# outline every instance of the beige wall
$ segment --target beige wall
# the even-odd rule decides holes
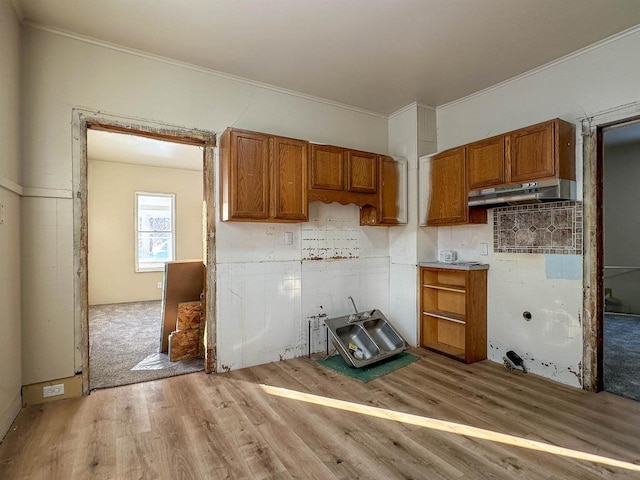
[[[24,25],[22,36],[23,45],[22,150],[25,185],[36,188],[62,190],[69,198],[59,198],[56,208],[62,222],[55,225],[59,241],[55,251],[38,252],[39,245],[47,244],[48,232],[39,231],[36,222],[41,206],[36,199],[26,199],[26,206],[34,213],[25,221],[25,232],[29,237],[24,258],[43,255],[44,261],[63,273],[62,280],[55,284],[46,283],[36,265],[25,268],[24,340],[23,385],[71,376],[82,368],[79,318],[74,312],[73,279],[73,224],[67,224],[65,211],[72,211],[72,194],[78,186],[73,184],[72,137],[73,106],[167,124],[218,132],[232,126],[382,153],[387,153],[387,121],[384,117],[234,80],[197,69],[105,47]],[[294,246],[282,245],[283,231],[292,231],[296,239],[300,238],[300,225],[235,224],[219,226],[216,233],[217,245],[229,245],[225,252],[218,250],[219,259],[243,265],[247,263],[278,273],[270,277],[248,277],[249,292],[266,291],[276,285],[287,285],[301,270],[299,239]],[[244,321],[254,317],[251,312],[266,312],[270,298],[253,295],[257,299],[251,310],[239,308],[247,318],[227,315],[219,321],[229,323],[229,340],[224,342],[218,361],[225,361],[225,351],[232,348],[242,349],[243,339],[258,330]],[[278,359],[289,346],[283,344],[281,332],[302,323],[299,305],[266,325],[261,338],[273,337],[275,345],[268,352],[269,361]],[[363,228],[361,242],[375,242],[373,250],[386,250],[387,240],[384,229],[369,234]],[[32,299],[53,296],[54,305]],[[298,343],[303,336],[299,331],[294,337]],[[299,304],[301,298],[292,296],[292,302]],[[287,268],[279,268],[286,258]]]
[[[134,219],[135,191],[176,194],[176,260],[202,259],[202,172],[90,160],[88,169],[89,251],[89,305],[162,299],[162,290],[157,288],[157,283],[163,281],[163,272],[135,272],[135,244]]]
[[[20,408],[21,368],[21,258],[20,239],[21,217],[20,198],[19,124],[19,98],[20,46],[19,25],[10,0],[0,0],[0,196],[0,204],[4,209],[4,223],[0,224],[0,328],[2,343],[0,350],[0,441],[4,436]]]

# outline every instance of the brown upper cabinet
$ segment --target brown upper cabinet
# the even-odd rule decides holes
[[[308,142],[300,140],[229,128],[222,134],[220,144],[221,204],[221,220],[258,221],[299,222],[308,220],[307,183]]]
[[[518,183],[532,181],[547,178],[561,178],[575,181],[575,126],[559,119],[549,121],[517,130],[506,135],[510,165],[508,183]]]
[[[573,125],[559,119],[555,119],[467,145],[467,169],[468,189],[473,190],[552,178],[575,180],[575,129]]]
[[[468,189],[471,190],[504,184],[506,176],[505,151],[505,140],[504,136],[500,136],[472,143],[466,146],[467,164],[467,173]]]
[[[425,168],[425,173],[421,173],[421,181],[428,183],[428,187],[422,188],[423,194],[420,205],[420,224],[437,226],[473,223],[486,223],[488,207],[467,207],[469,191],[554,178],[575,180],[575,126],[558,118],[549,121],[451,149],[433,156],[420,158],[421,169]]]
[[[430,180],[431,188],[428,209],[427,225],[445,225],[466,223],[468,216],[467,198],[465,184],[465,147],[459,147],[441,153],[432,157],[430,164]]]
[[[340,147],[325,145],[311,144],[310,167],[310,188],[341,191],[345,189],[344,174],[344,168],[345,150]]]
[[[378,155],[373,153],[357,151],[329,145],[311,144],[310,150],[309,201],[321,201],[327,203],[338,202],[344,204],[353,203],[362,207],[366,205],[376,206],[377,202],[378,182]]]
[[[351,192],[376,193],[378,188],[377,181],[378,159],[378,155],[371,153],[350,150],[346,150],[347,160],[347,190]]]
[[[308,205],[306,184],[309,146],[308,142],[294,139],[279,137],[270,138],[272,170],[272,213],[274,219],[296,221],[308,221]]]
[[[280,222],[308,222],[308,203],[314,201],[329,203],[355,204],[360,207],[360,225],[397,225],[406,223],[406,163],[396,162],[392,157],[327,145],[311,144],[306,141],[232,128],[228,128],[222,133],[219,144],[221,220],[227,221]]]
[[[372,226],[399,225],[407,223],[406,212],[406,162],[396,161],[392,157],[380,155],[378,161],[378,207],[365,206],[360,209],[360,224]]]
[[[455,225],[473,223],[487,223],[486,209],[469,209],[467,204],[466,167],[466,147],[462,146],[445,151],[430,158],[428,163],[430,188],[427,203],[427,214],[426,225],[433,226]]]

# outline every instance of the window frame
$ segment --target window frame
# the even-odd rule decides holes
[[[135,257],[134,262],[134,273],[160,272],[164,272],[164,264],[169,261],[175,261],[176,257],[176,193],[149,192],[145,191],[136,191],[134,194],[134,253]],[[139,237],[141,233],[151,233],[157,231],[151,230],[140,230],[138,225],[139,217],[139,200],[141,196],[152,197],[163,197],[171,199],[171,227],[170,231],[160,231],[163,233],[170,233],[171,237],[171,258],[162,262],[163,265],[151,267],[141,267],[139,255]]]

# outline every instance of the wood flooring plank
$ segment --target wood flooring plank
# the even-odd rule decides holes
[[[289,473],[295,478],[304,478],[321,480],[331,476],[331,472],[320,460],[301,438],[293,430],[286,428],[286,421],[271,408],[264,393],[256,386],[252,388],[244,388],[236,382],[228,382],[227,388],[234,398],[239,400],[243,412],[261,434],[267,443],[277,446],[274,453]]]

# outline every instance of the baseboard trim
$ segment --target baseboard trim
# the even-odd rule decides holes
[[[82,375],[75,375],[75,376],[52,380],[23,386],[22,389],[22,406],[35,405],[68,398],[72,398],[82,396]],[[64,384],[64,394],[45,398],[43,396],[43,387],[48,386],[58,384]]]
[[[14,397],[9,403],[2,413],[0,420],[0,442],[3,441],[11,426],[21,409],[21,395],[19,390]]]

